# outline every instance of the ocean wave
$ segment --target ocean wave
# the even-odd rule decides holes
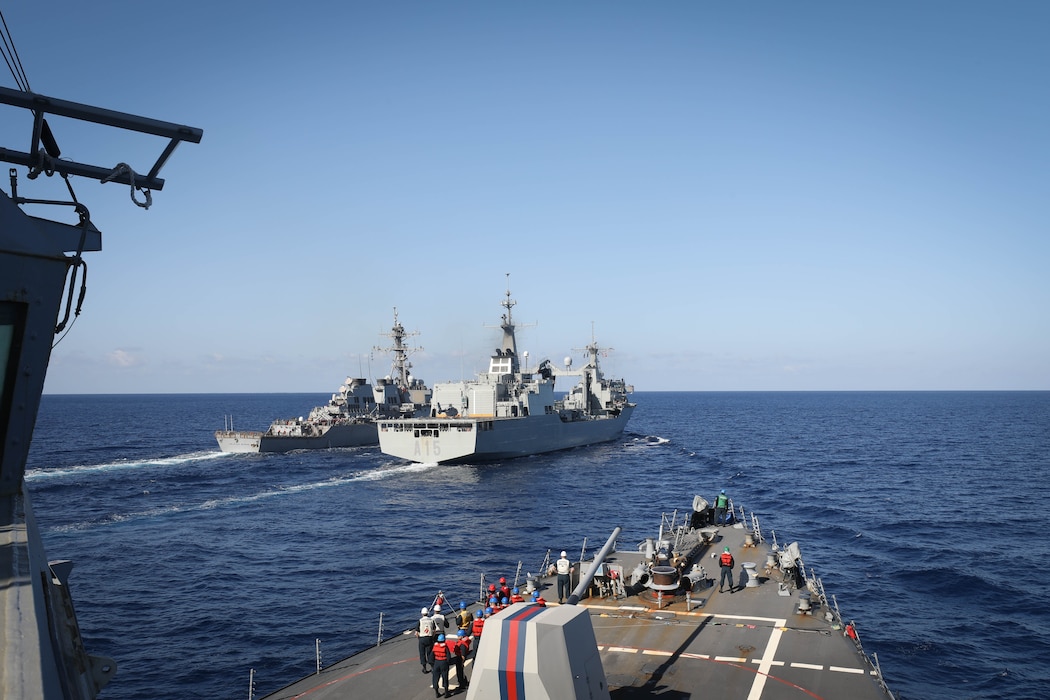
[[[164,468],[217,459],[230,457],[232,453],[217,451],[195,452],[177,456],[134,460],[123,460],[90,465],[77,465],[59,468],[39,468],[27,469],[25,476],[28,481],[42,481],[63,479],[82,476],[96,473],[119,472],[135,469]]]
[[[135,521],[160,518],[179,514],[208,511],[318,490],[346,486],[354,483],[379,481],[409,474],[416,474],[429,471],[438,467],[436,463],[411,463],[386,466],[366,471],[309,482],[273,487],[247,494],[235,494],[188,504],[173,504],[127,513],[114,513],[98,519],[64,524],[47,528],[46,532],[66,532],[83,531]]]

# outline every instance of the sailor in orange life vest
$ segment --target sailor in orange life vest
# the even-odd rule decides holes
[[[730,552],[729,547],[724,547],[724,550],[719,559],[721,570],[720,586],[719,591],[723,593],[723,587],[727,577],[729,582],[729,590],[731,594],[734,592],[733,571],[735,564],[734,558]]]
[[[446,645],[450,646],[450,651],[452,655],[452,660],[455,666],[457,676],[457,681],[460,688],[465,689],[469,687],[464,668],[464,661],[468,656],[470,648],[470,642],[465,630],[461,629],[457,633],[457,637],[453,639],[446,639]]]
[[[452,697],[448,688],[449,684],[449,674],[451,655],[443,634],[439,634],[431,651],[431,655],[433,686],[436,697],[441,697],[441,693],[438,688],[440,678],[445,689],[444,698]]]
[[[480,609],[474,612],[475,618],[472,623],[471,633],[472,645],[470,650],[471,656],[476,651],[481,639],[484,624],[483,611]]]

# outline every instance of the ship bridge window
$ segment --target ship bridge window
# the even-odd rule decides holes
[[[511,357],[502,356],[500,357],[493,357],[490,361],[490,373],[501,374],[508,374],[512,372]]]

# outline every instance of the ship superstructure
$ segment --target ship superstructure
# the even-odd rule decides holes
[[[393,340],[392,346],[387,348],[375,347],[376,351],[393,353],[391,373],[373,385],[364,378],[348,377],[325,405],[314,407],[306,417],[274,420],[265,432],[235,430],[228,422],[224,429],[214,433],[220,449],[225,452],[285,452],[297,449],[319,449],[376,445],[378,441],[376,421],[381,418],[412,416],[426,409],[430,399],[430,391],[423,381],[412,376],[409,356],[420,348],[410,348],[404,341],[416,332],[407,332],[400,322],[395,307],[393,328],[385,335]]]
[[[585,348],[586,362],[578,371],[572,368],[571,358],[567,358],[562,369],[545,359],[531,371],[522,368],[516,340],[512,309],[515,303],[509,290],[501,304],[505,310],[501,320],[502,340],[489,360],[488,369],[473,380],[435,384],[428,417],[379,421],[379,441],[383,453],[417,462],[439,462],[490,461],[560,450],[613,440],[622,433],[635,407],[627,398],[632,389],[622,379],[605,379],[599,365],[599,355],[606,351],[593,341]],[[578,383],[563,397],[554,392],[557,377],[578,377]]]

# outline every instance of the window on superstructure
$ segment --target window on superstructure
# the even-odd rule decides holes
[[[512,369],[511,361],[511,357],[492,357],[490,363],[490,373],[501,374],[511,373]]]

